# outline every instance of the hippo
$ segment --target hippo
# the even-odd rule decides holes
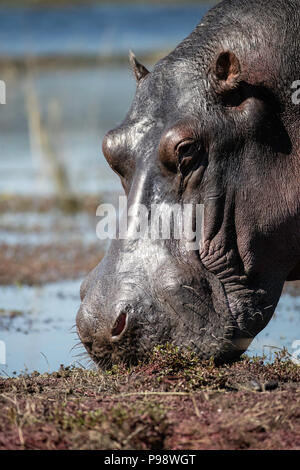
[[[98,366],[104,368],[116,363],[134,364],[146,357],[157,345],[172,344],[179,348],[193,351],[199,358],[220,364],[237,360],[246,351],[254,337],[267,325],[273,314],[286,281],[300,279],[300,146],[299,141],[300,107],[292,98],[293,87],[300,78],[300,0],[225,0],[211,9],[187,38],[149,71],[131,53],[130,60],[137,83],[136,92],[130,109],[122,124],[107,133],[103,141],[103,153],[112,170],[119,175],[130,207],[160,205],[163,211],[173,204],[203,205],[203,225],[198,249],[188,250],[184,238],[153,239],[149,237],[113,239],[103,260],[84,280],[81,287],[81,304],[76,320],[79,337],[89,355]]]

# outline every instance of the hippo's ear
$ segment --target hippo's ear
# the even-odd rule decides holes
[[[241,71],[240,63],[238,59],[234,53],[230,51],[226,51],[219,54],[212,68],[212,73],[213,83],[215,86],[216,93],[220,93],[229,91],[237,87],[240,79]]]
[[[131,66],[135,76],[137,82],[138,82],[148,74],[149,72],[143,65],[138,62],[133,52],[131,50],[129,53],[129,58]]]

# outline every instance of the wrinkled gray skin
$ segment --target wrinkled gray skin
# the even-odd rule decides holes
[[[150,73],[131,56],[131,60],[138,83],[135,97],[128,115],[120,126],[106,135],[103,144],[103,151],[112,169],[120,175],[128,200],[128,205],[162,203],[204,203],[204,230],[201,249],[187,252],[185,240],[114,240],[103,260],[85,280],[81,287],[82,304],[77,316],[77,327],[80,338],[93,360],[103,367],[119,361],[132,363],[141,358],[157,344],[172,342],[181,347],[190,347],[204,358],[213,357],[218,363],[236,359],[245,351],[255,335],[265,327],[272,316],[286,279],[299,279],[300,269],[300,188],[300,151],[299,138],[300,106],[292,103],[292,83],[300,78],[299,56],[300,2],[281,0],[229,0],[221,3],[211,10],[193,32],[169,55],[157,63]]]

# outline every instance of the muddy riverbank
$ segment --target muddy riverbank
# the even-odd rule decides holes
[[[43,246],[21,245],[11,246],[3,244],[0,247],[0,284],[4,285],[15,284],[35,285],[67,279],[77,279],[82,277],[95,267],[97,263],[102,259],[103,252],[97,244],[85,245],[79,242],[74,242],[67,245],[41,245]]]
[[[277,357],[273,364],[265,364],[259,359],[251,360],[247,358],[236,364],[217,368],[210,363],[201,363],[190,353],[181,353],[171,347],[157,349],[148,362],[129,369],[118,367],[106,372],[63,367],[52,374],[34,374],[8,379],[0,378],[0,449],[97,449],[116,450],[135,449],[152,450],[175,449],[300,449],[300,419],[299,396],[300,368],[286,358]]]

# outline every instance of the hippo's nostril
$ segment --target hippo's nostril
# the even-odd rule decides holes
[[[117,337],[124,331],[126,324],[127,317],[126,313],[121,313],[116,320],[112,329],[112,337]]]
[[[91,351],[92,349],[93,343],[88,341],[89,342],[83,342],[84,345],[88,351]]]

